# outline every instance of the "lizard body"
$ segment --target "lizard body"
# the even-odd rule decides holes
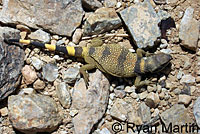
[[[119,77],[132,77],[137,76],[135,82],[135,86],[137,87],[150,84],[150,80],[141,81],[141,76],[146,73],[151,72],[151,73],[159,71],[165,67],[170,61],[173,58],[168,54],[161,53],[159,54],[152,54],[150,55],[141,49],[137,49],[136,53],[132,53],[127,49],[126,48],[116,44],[101,45],[104,44],[98,40],[93,40],[92,45],[88,47],[79,47],[65,46],[67,47],[47,44],[37,42],[33,42],[29,40],[9,39],[5,41],[9,42],[7,43],[12,43],[17,42],[35,46],[45,48],[51,51],[55,51],[62,52],[67,55],[72,56],[84,58],[84,59],[87,64],[82,66],[80,69],[80,72],[83,76],[86,83],[87,85],[88,83],[88,73],[86,73],[86,70],[90,70],[96,68],[97,68],[103,72],[106,73]]]

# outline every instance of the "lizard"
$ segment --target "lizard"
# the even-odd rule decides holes
[[[89,76],[87,72],[85,72],[96,68],[105,73],[118,77],[136,77],[134,84],[136,87],[140,87],[146,85],[148,85],[152,83],[151,81],[146,79],[142,81],[142,76],[147,73],[153,73],[158,72],[165,68],[170,62],[172,58],[173,57],[169,54],[162,53],[154,54],[146,52],[142,49],[138,48],[135,53],[130,52],[127,48],[124,47],[117,44],[111,44],[103,45],[103,41],[96,38],[97,39],[92,39],[91,43],[92,45],[86,47],[82,47],[78,46],[77,47],[69,46],[59,46],[48,44],[42,43],[35,41],[19,39],[6,39],[5,41],[9,43],[20,43],[28,45],[32,45],[38,47],[44,48],[49,50],[50,51],[56,51],[61,52],[69,56],[71,56],[80,57],[84,59],[87,64],[83,65],[80,69],[80,74],[81,72],[87,87],[89,80]]]

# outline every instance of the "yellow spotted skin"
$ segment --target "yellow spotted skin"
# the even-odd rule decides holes
[[[141,49],[137,49],[136,53],[132,53],[127,49],[117,44],[112,44],[102,45],[103,43],[101,40],[97,39],[93,39],[91,42],[92,45],[87,47],[83,47],[63,46],[59,46],[41,43],[39,42],[33,42],[29,40],[13,39],[7,39],[9,40],[5,40],[9,43],[13,43],[17,42],[38,47],[45,48],[51,51],[58,51],[70,56],[80,57],[84,58],[84,59],[87,64],[82,66],[80,69],[80,72],[83,76],[86,84],[87,86],[89,81],[88,76],[89,78],[88,73],[86,73],[87,70],[91,70],[92,69],[97,68],[103,72],[114,76],[121,77],[130,77],[137,76],[135,82],[135,86],[137,87],[150,84],[150,81],[146,80],[145,81],[141,81],[141,76],[146,73],[150,72],[151,73],[155,71],[157,72],[167,65],[172,58],[170,55],[162,53],[160,54],[150,54]]]
[[[136,53],[133,53],[129,52],[129,50],[117,44],[109,44],[104,46],[91,48],[89,49],[94,49],[93,52],[89,51],[89,56],[93,58],[96,61],[97,65],[97,66],[101,66],[104,70],[106,72],[114,76],[121,77],[131,77],[135,76],[135,74],[134,70],[137,57]]]

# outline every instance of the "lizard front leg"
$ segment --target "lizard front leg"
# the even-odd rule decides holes
[[[85,65],[84,65],[80,68],[80,72],[83,76],[86,86],[90,85],[88,84],[89,80],[89,74],[85,71],[89,70],[93,70],[92,69],[96,68],[96,66],[92,64],[87,64]]]
[[[144,57],[144,55],[147,57],[153,55],[152,53],[146,52],[142,49],[138,48],[136,51],[138,57],[142,57],[140,58]]]
[[[141,87],[147,85],[153,84],[152,83],[152,82],[148,80],[141,81],[141,76],[137,76],[135,80],[135,84],[134,82],[135,87],[138,87],[136,88]]]

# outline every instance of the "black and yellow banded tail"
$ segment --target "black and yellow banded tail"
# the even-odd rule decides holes
[[[7,39],[9,40],[5,40],[9,43],[22,43],[28,45],[32,45],[37,47],[49,49],[47,50],[52,51],[62,52],[67,55],[71,56],[80,57],[84,57],[84,53],[85,55],[88,51],[88,48],[86,47],[81,47],[65,46],[67,47],[63,46],[59,46],[48,44],[37,42],[29,40],[15,39]]]

